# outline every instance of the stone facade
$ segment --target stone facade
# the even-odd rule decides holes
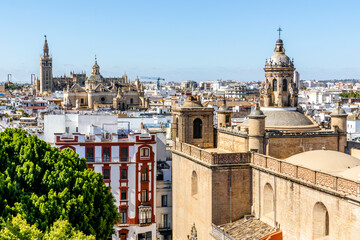
[[[299,239],[313,239],[320,234],[319,231],[328,229],[328,236],[320,239],[357,239],[360,234],[360,229],[357,227],[360,223],[360,210],[358,205],[359,195],[356,190],[353,193],[354,200],[350,200],[343,194],[346,192],[351,192],[351,187],[344,188],[342,183],[343,179],[311,170],[294,166],[289,164],[287,167],[283,168],[284,163],[274,159],[273,161],[282,166],[275,171],[269,167],[264,167],[264,165],[269,165],[268,158],[254,155],[262,159],[254,160],[254,167],[252,175],[252,213],[265,222],[272,225],[279,224],[284,234],[284,239],[294,240]],[[320,220],[321,215],[317,214],[317,210],[315,206],[318,202],[325,206],[328,216],[328,226],[316,226]],[[272,194],[270,199],[272,206],[272,211],[267,210],[267,202],[269,199],[266,192],[266,186],[270,186],[272,190]],[[348,181],[348,186],[355,183]],[[265,164],[260,163],[265,160]]]
[[[139,79],[136,79],[134,83],[123,83],[123,81],[119,82],[115,79],[109,84],[100,74],[100,69],[96,59],[91,74],[87,79],[83,87],[78,83],[76,83],[71,86],[67,84],[67,88],[64,92],[64,107],[72,109],[79,109],[96,110],[100,108],[105,108],[109,109],[122,110],[146,108],[147,101],[144,97],[144,88],[142,84],[140,84]],[[124,78],[127,79],[126,75]]]

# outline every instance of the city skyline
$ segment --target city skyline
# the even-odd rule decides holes
[[[111,1],[101,5],[94,1],[51,3],[41,1],[33,2],[22,1],[21,4],[3,3],[0,11],[1,25],[4,37],[0,39],[0,43],[3,47],[0,62],[0,81],[6,81],[7,74],[12,74],[14,82],[30,82],[30,74],[39,75],[39,58],[42,52],[43,36],[47,35],[51,54],[53,58],[53,76],[85,71],[89,75],[96,53],[102,76],[120,76],[126,72],[133,81],[136,76],[147,76],[162,77],[169,81],[191,80],[200,81],[223,79],[231,79],[239,81],[262,81],[265,59],[272,56],[278,34],[277,29],[280,25],[283,30],[282,35],[287,56],[295,59],[295,65],[303,79],[333,79],[360,78],[360,60],[356,57],[360,54],[357,45],[360,35],[352,29],[352,24],[360,20],[356,13],[359,3],[349,1],[346,6],[340,3],[320,1],[315,3],[307,1],[296,4],[280,3],[274,4],[263,1],[255,3],[240,3],[233,1],[221,2],[188,2],[170,3],[165,1],[128,3]]]

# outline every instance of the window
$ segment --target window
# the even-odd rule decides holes
[[[110,180],[110,169],[103,169],[103,176],[104,180]]]
[[[65,130],[66,133],[69,133],[69,127],[66,127]]]
[[[151,232],[142,233],[138,234],[138,238],[136,239],[141,240],[152,240],[152,232],[150,231]]]
[[[168,214],[162,214],[162,223],[161,221],[162,225],[161,227],[165,229],[168,228],[169,228],[168,218]]]
[[[162,207],[166,207],[167,205],[167,197],[169,196],[165,195],[162,195],[161,198],[161,203]]]
[[[176,120],[176,124],[175,122],[176,132],[176,136],[174,137],[179,137],[179,122],[178,124],[179,121],[177,117]]]
[[[196,118],[193,123],[193,138],[196,139],[202,138],[202,123],[201,119],[197,118]]]
[[[121,193],[121,200],[127,200],[127,191],[126,190],[122,190]]]
[[[226,119],[225,120],[226,124],[229,124],[230,122],[230,116],[228,115],[226,115]]]
[[[141,148],[140,153],[140,157],[149,157],[150,149],[148,148]]]
[[[121,169],[121,180],[127,180],[127,169]]]
[[[99,100],[101,100],[101,102],[105,102],[105,98],[103,97]]]
[[[127,222],[127,209],[121,209],[120,212],[120,223],[122,224],[126,224]]]
[[[82,103],[80,104],[84,104],[84,99],[82,97],[80,102]]]
[[[144,206],[139,208],[139,223],[142,224],[151,224],[152,222],[152,208],[148,206]]]
[[[130,99],[130,104],[133,104],[133,98]]]
[[[126,147],[122,147],[120,150],[120,161],[123,162],[127,162],[128,160],[128,148]]]
[[[277,81],[275,78],[273,81],[273,91],[277,91]]]
[[[142,181],[148,181],[148,170],[149,169],[146,168],[142,169],[142,173],[141,178]]]
[[[313,239],[321,239],[324,237],[329,235],[329,215],[326,207],[323,203],[319,202],[317,202],[314,207],[313,212]]]
[[[285,79],[283,79],[283,86],[282,87],[283,91],[287,91],[287,80]]]
[[[94,148],[92,147],[87,147],[86,150],[86,158],[87,162],[94,162]]]
[[[142,202],[147,202],[148,201],[147,190],[142,190]]]
[[[110,162],[110,147],[103,147],[103,162]]]
[[[192,182],[191,189],[192,196],[196,195],[198,191],[198,185],[197,187],[198,183],[197,174],[194,170],[192,173],[191,184]]]

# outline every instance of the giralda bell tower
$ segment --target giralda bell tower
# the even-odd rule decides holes
[[[52,58],[49,54],[49,49],[46,37],[46,34],[43,48],[43,53],[41,57],[40,58],[40,92],[49,92],[51,93],[53,89],[52,72]]]

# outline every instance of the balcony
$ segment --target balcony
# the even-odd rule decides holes
[[[166,231],[171,230],[171,226],[170,223],[160,223],[158,226],[158,230],[161,231]]]
[[[139,224],[141,225],[145,225],[152,224],[152,206],[146,206],[143,205],[139,206]]]
[[[140,217],[139,222],[140,225],[144,225],[151,224],[152,223],[152,219],[151,218],[147,218],[141,219]]]

